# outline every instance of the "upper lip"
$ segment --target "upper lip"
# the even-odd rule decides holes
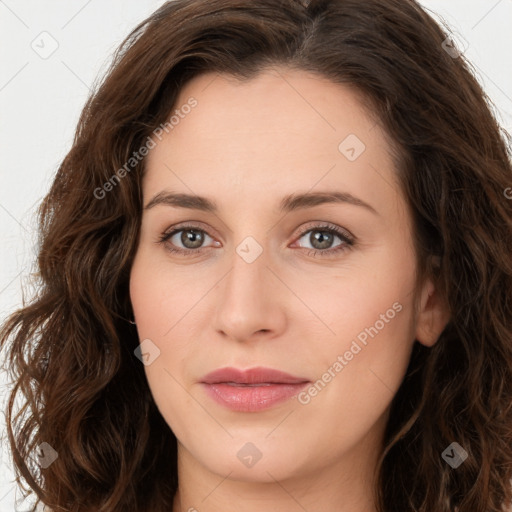
[[[274,369],[263,367],[257,367],[245,370],[229,367],[218,369],[204,376],[201,382],[206,384],[225,383],[256,384],[260,383],[265,384],[273,383],[280,384],[295,384],[309,382],[309,380],[304,378],[294,376],[290,374]]]

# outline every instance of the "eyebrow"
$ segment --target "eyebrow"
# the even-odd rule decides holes
[[[376,215],[380,215],[372,206],[359,198],[347,192],[335,191],[318,191],[296,194],[291,194],[284,197],[279,204],[279,211],[284,213],[316,206],[324,204],[337,204],[344,203],[362,207]],[[182,193],[175,193],[164,190],[155,195],[143,209],[147,210],[159,205],[164,205],[199,210],[212,213],[218,213],[219,209],[217,204],[214,200],[198,195]]]

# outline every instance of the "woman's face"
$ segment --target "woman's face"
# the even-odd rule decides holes
[[[149,385],[160,412],[179,441],[179,456],[201,470],[243,481],[269,482],[300,476],[305,477],[349,465],[355,473],[376,460],[390,404],[404,377],[414,340],[432,346],[443,327],[433,311],[434,289],[429,281],[417,291],[421,300],[416,314],[413,307],[416,268],[411,219],[397,181],[389,146],[379,125],[367,116],[353,90],[304,72],[274,68],[243,84],[228,76],[208,73],[194,79],[182,89],[169,124],[153,138],[156,143],[149,151],[143,184],[143,210],[140,240],[131,273],[130,293]],[[227,367],[243,370],[265,367],[290,374],[303,384],[285,385],[279,377],[261,374],[244,386],[234,376],[220,376],[218,385],[202,383],[210,372]]]

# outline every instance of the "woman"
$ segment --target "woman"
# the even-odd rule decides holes
[[[283,510],[497,512],[512,504],[512,204],[506,193],[512,182],[510,156],[486,97],[447,35],[416,3],[406,0],[326,0],[300,1],[178,0],[166,3],[131,33],[117,53],[111,68],[82,111],[74,143],[41,207],[40,294],[5,323],[2,335],[15,381],[8,412],[10,442],[18,473],[50,511],[228,511]],[[16,414],[14,396],[24,395],[25,406]]]

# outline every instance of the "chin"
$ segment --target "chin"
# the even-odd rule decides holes
[[[246,482],[275,483],[275,480],[285,480],[300,473],[304,465],[297,453],[297,443],[284,444],[282,438],[269,439],[268,431],[260,435],[248,433],[242,437],[235,436],[220,444],[217,438],[212,449],[205,449],[205,444],[201,443],[202,447],[192,447],[192,455],[199,463],[215,473],[225,477],[229,474],[229,479]]]

